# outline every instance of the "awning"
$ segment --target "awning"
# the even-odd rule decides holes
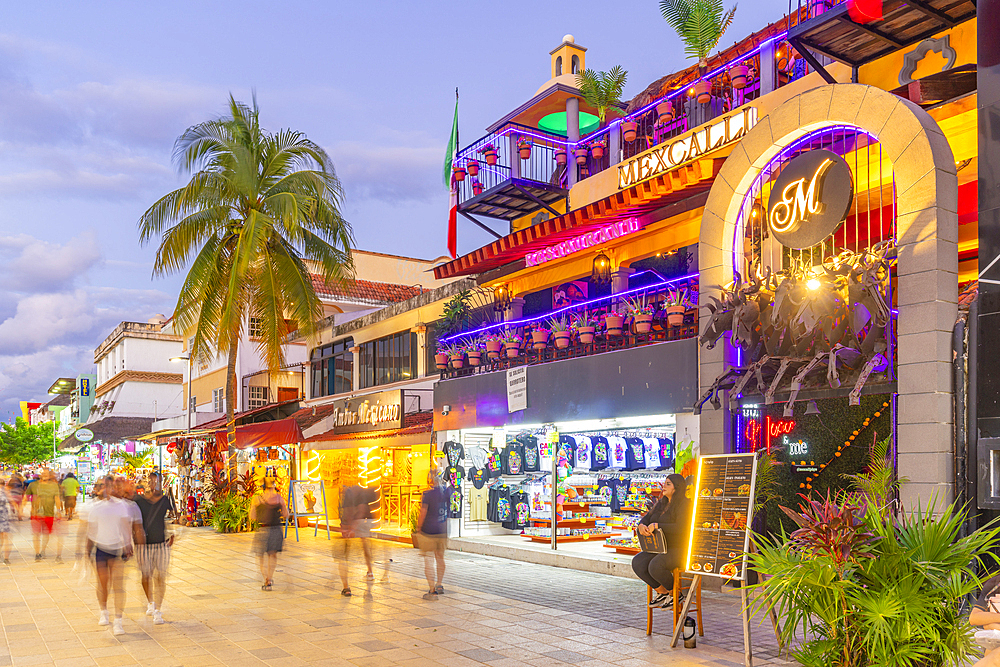
[[[303,440],[302,431],[297,421],[291,418],[251,424],[236,427],[236,449],[244,449],[277,446],[299,443]],[[224,428],[215,432],[216,443],[221,447],[227,446],[227,432]]]
[[[136,440],[150,431],[154,419],[143,417],[124,417],[110,416],[95,422],[86,424],[81,427],[92,431],[93,435],[92,443],[112,444],[127,440]],[[62,441],[59,445],[59,450],[77,450],[89,444],[76,440],[75,433]]]
[[[428,412],[404,414],[403,428],[355,433],[336,433],[332,430],[302,440],[302,451],[317,450],[346,449],[358,447],[371,447],[375,446],[402,447],[430,443],[429,435],[433,429],[433,412]]]

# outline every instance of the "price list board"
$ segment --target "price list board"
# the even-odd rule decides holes
[[[746,555],[749,545],[749,526],[752,516],[756,469],[756,458],[754,454],[701,456],[699,463],[688,557],[688,572],[704,574],[742,581],[745,577]]]

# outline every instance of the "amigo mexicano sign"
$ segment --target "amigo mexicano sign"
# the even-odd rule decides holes
[[[757,123],[757,109],[751,105],[739,111],[723,117],[712,124],[653,148],[618,166],[618,189],[623,189],[652,178],[741,139]]]

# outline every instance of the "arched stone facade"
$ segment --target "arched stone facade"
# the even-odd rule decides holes
[[[856,84],[832,84],[813,89],[789,99],[760,120],[732,152],[717,177],[707,201],[701,227],[699,248],[701,304],[732,279],[732,268],[725,259],[742,199],[757,175],[782,148],[807,133],[830,125],[855,125],[877,137],[894,170],[897,199],[898,291],[898,474],[911,480],[902,490],[904,505],[925,504],[932,494],[951,500],[953,475],[952,330],[957,316],[958,256],[957,175],[952,151],[941,129],[923,108],[878,88]],[[717,411],[707,404],[701,414],[701,453],[723,453],[730,436],[729,402]],[[725,368],[727,346],[720,345],[711,350],[700,349],[700,384],[703,392]],[[709,316],[702,314],[702,329]]]

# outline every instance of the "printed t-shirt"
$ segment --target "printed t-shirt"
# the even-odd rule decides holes
[[[521,444],[523,449],[524,467],[524,472],[538,472],[540,469],[540,462],[537,438],[533,436],[522,436],[517,439]]]
[[[609,506],[613,506],[615,499],[615,490],[617,480],[609,478],[607,479],[599,479],[597,486],[597,490],[598,494]]]
[[[560,452],[566,459],[569,466],[574,468],[576,465],[576,446],[577,442],[575,436],[562,435],[564,436],[560,436]]]
[[[610,463],[610,450],[609,443],[606,437],[600,436],[592,438],[592,455],[591,470],[602,470],[608,468]]]
[[[488,471],[484,468],[474,468],[469,470],[469,478],[473,485],[477,489],[483,489],[490,477]]]
[[[502,470],[504,474],[513,475],[519,475],[524,473],[523,464],[523,454],[520,446],[512,443],[506,446],[502,454]]]
[[[586,436],[576,436],[576,464],[575,468],[581,470],[591,470],[591,454],[592,442],[590,437]]]
[[[644,446],[645,454],[645,469],[658,469],[660,466],[660,443],[658,439],[654,438],[642,438]]]
[[[455,487],[450,487],[446,490],[448,501],[448,514],[449,518],[461,518],[462,495],[460,490]]]
[[[529,513],[528,494],[521,492],[511,493],[510,499],[511,507],[511,516],[505,527],[512,530],[521,530],[528,524],[529,518]]]
[[[41,480],[30,483],[27,489],[26,494],[31,496],[31,516],[36,517],[55,517],[55,504],[56,498],[61,496],[61,489],[58,483],[53,481],[49,482],[42,482]]]
[[[484,468],[486,464],[487,454],[485,448],[478,446],[470,446],[466,451],[467,460],[471,461],[471,466],[475,468]]]
[[[449,441],[444,444],[444,451],[449,466],[454,467],[458,466],[460,460],[464,458],[464,448],[459,442]]]
[[[488,521],[489,490],[485,486],[477,488],[475,486],[469,490],[468,495],[470,512],[469,521]]]
[[[627,444],[624,438],[613,436],[607,438],[609,444],[610,456],[609,467],[623,469],[627,467]]]
[[[657,470],[673,470],[675,466],[675,461],[674,444],[672,440],[668,438],[659,438],[660,448],[660,465]]]
[[[486,463],[486,467],[489,472],[491,477],[498,477],[501,475],[502,467],[501,456],[499,451],[491,448],[488,455]]]
[[[460,487],[464,477],[464,472],[462,468],[456,467],[447,467],[444,472],[444,481],[449,486],[456,487]]]
[[[639,470],[645,468],[645,444],[641,438],[631,437],[626,439],[626,469],[630,470]]]
[[[435,487],[423,493],[421,503],[427,507],[426,515],[420,530],[424,533],[430,535],[441,535],[447,532],[448,502],[445,492],[441,487]]]
[[[501,523],[510,522],[512,514],[511,499],[511,494],[509,489],[505,487],[500,489],[498,493],[497,514],[497,521]]]

